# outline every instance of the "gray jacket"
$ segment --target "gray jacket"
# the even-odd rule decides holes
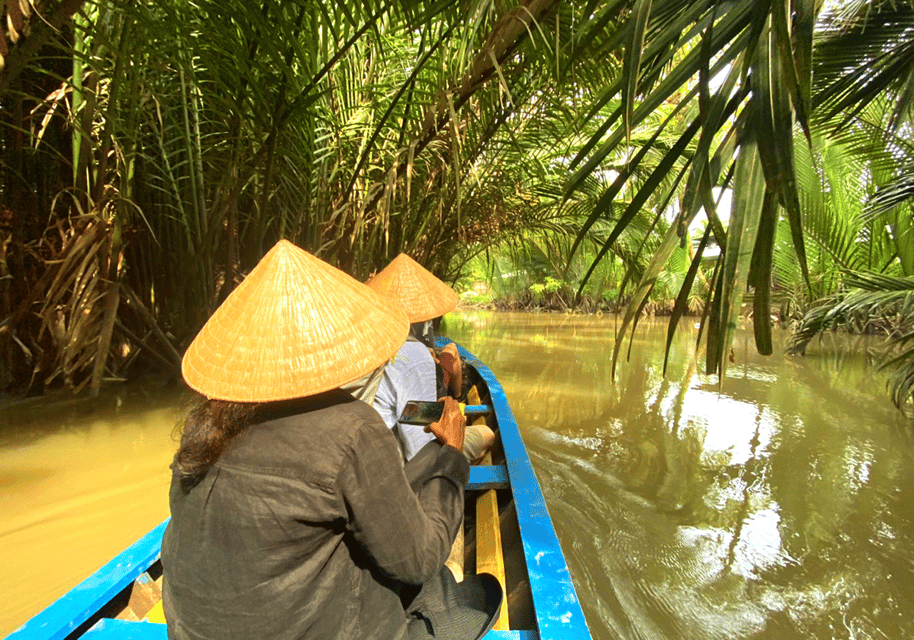
[[[441,447],[430,476],[415,494],[405,478],[396,439],[373,409],[339,390],[293,403],[267,405],[271,412],[238,436],[201,482],[186,492],[173,478],[170,496],[172,518],[163,539],[164,602],[169,638],[219,639],[242,638],[398,639],[406,636],[406,620],[398,593],[404,584],[420,585],[440,570],[463,518],[463,487],[470,473],[464,456],[453,447]]]

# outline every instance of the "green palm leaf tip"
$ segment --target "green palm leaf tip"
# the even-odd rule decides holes
[[[914,348],[905,351],[896,360],[885,365],[896,364],[898,368],[890,375],[889,382],[891,386],[891,393],[893,402],[900,410],[914,395]]]
[[[899,206],[914,199],[914,165],[909,164],[901,168],[896,178],[890,182],[879,187],[875,193],[869,198],[863,212],[864,218],[871,219],[887,214]]]
[[[776,197],[772,192],[766,191],[762,207],[758,233],[751,261],[748,282],[754,288],[753,301],[753,325],[757,351],[762,355],[771,355],[773,351],[770,314],[771,282],[774,245],[778,215]]]
[[[787,19],[776,10],[783,7],[783,3],[778,1],[773,4],[775,10],[767,21],[752,64],[752,107],[749,112],[751,125],[757,132],[758,147],[767,185],[776,194],[786,210],[797,257],[807,285],[809,280],[793,151],[793,111],[789,88],[798,86],[787,26],[781,25]],[[794,94],[799,95],[799,87]]]
[[[711,227],[708,225],[696,251],[675,302],[668,327],[663,370],[664,375],[666,374],[671,346],[678,325],[688,306],[688,300],[695,278],[699,271],[704,251],[711,234]]]
[[[722,294],[716,336],[709,334],[708,340],[716,340],[715,352],[718,356],[716,368],[722,382],[725,376],[728,362],[727,354],[739,322],[742,299],[748,281],[749,269],[753,255],[765,198],[765,183],[761,161],[751,129],[737,159],[734,180],[733,207],[727,234],[727,246],[724,257]]]

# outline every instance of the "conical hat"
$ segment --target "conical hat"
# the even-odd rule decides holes
[[[209,398],[240,402],[265,402],[313,395],[359,378],[392,357],[408,336],[407,317],[389,301],[341,271],[284,240],[273,247],[213,314],[190,345],[183,358],[182,373],[188,385]]]
[[[459,297],[451,288],[407,255],[402,253],[366,284],[377,292],[388,297],[394,301],[407,313],[410,323],[422,322],[441,316],[454,309],[459,302]]]

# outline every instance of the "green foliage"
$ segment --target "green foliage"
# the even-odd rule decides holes
[[[176,350],[186,345],[208,316],[272,244],[284,237],[362,279],[404,250],[447,280],[455,278],[480,242],[527,225],[530,176],[541,175],[544,158],[517,145],[523,133],[532,146],[542,134],[529,126],[553,100],[539,88],[555,69],[547,57],[561,22],[532,26],[552,5],[540,2],[509,13],[494,3],[461,6],[427,2],[262,3],[216,2],[123,3],[88,0],[55,51],[32,56],[29,69],[43,81],[0,96],[5,163],[0,174],[0,205],[15,208],[13,228],[4,234],[12,279],[26,305],[13,307],[7,280],[0,281],[4,332],[0,339],[4,359],[18,361],[38,385],[61,377],[77,390],[91,377],[95,389],[104,374],[120,376],[137,359],[177,368]],[[38,184],[23,189],[23,166]],[[42,200],[22,206],[23,195],[37,192]],[[35,312],[41,329],[31,331]],[[62,50],[68,66],[57,65]]]
[[[860,153],[846,134],[842,139],[829,138],[819,128],[813,128],[812,150],[803,135],[794,136],[797,164],[797,183],[803,218],[809,274],[808,288],[800,272],[787,229],[781,228],[776,233],[773,272],[773,302],[790,307],[790,315],[797,317],[818,300],[833,295],[842,289],[845,271],[893,271],[900,266],[896,258],[899,246],[892,237],[889,218],[862,215],[870,193],[875,192],[874,175],[884,160]]]
[[[179,353],[212,311],[275,241],[285,237],[359,278],[366,278],[403,250],[446,280],[487,281],[486,297],[518,306],[625,307],[620,338],[645,311],[672,310],[669,340],[682,313],[701,312],[707,369],[725,375],[733,325],[751,299],[758,350],[770,350],[770,306],[779,304],[796,313],[846,289],[845,270],[914,275],[911,119],[911,6],[874,0],[826,5],[811,1],[622,0],[441,3],[426,0],[244,3],[87,0],[68,4],[78,15],[50,15],[50,3],[32,2],[59,32],[30,17],[29,28],[54,45],[43,50],[15,43],[0,74],[0,204],[7,219],[0,287],[0,356],[39,383],[62,379],[75,388],[124,374],[137,359],[175,367]],[[723,190],[735,194],[728,219],[714,197]]]
[[[849,272],[844,275],[847,289],[829,296],[808,312],[792,337],[790,352],[797,354],[804,353],[810,341],[816,336],[829,329],[848,328],[856,332],[864,332],[876,330],[889,333],[897,351],[882,365],[893,370],[890,380],[893,401],[899,408],[914,396],[914,306],[914,276],[890,276],[865,272]]]

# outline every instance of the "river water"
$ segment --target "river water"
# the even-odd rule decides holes
[[[523,434],[594,637],[601,640],[662,638],[694,640],[721,638],[819,639],[914,638],[914,500],[906,490],[914,485],[914,442],[909,423],[888,401],[884,378],[865,354],[878,340],[832,336],[812,345],[806,358],[782,356],[785,334],[776,331],[776,355],[766,358],[755,354],[750,331],[738,333],[727,379],[720,388],[716,377],[702,375],[694,357],[695,328],[684,324],[673,343],[667,376],[662,375],[666,324],[646,320],[639,326],[628,361],[620,364],[613,382],[610,368],[615,318],[551,314],[513,314],[466,311],[448,316],[445,331],[490,365],[505,389]],[[168,464],[174,448],[173,432],[185,398],[177,389],[147,385],[126,387],[94,401],[47,398],[7,403],[0,419],[0,590],[7,604],[0,612],[0,637],[12,630],[167,515]]]

